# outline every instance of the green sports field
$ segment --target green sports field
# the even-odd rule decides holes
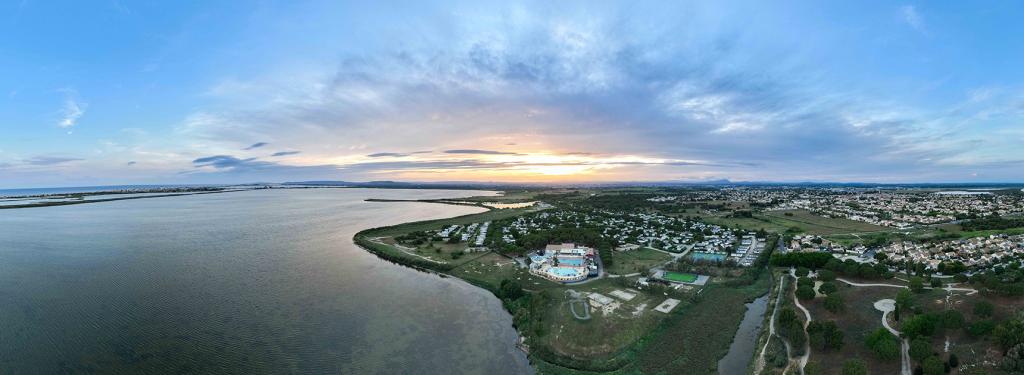
[[[663,279],[676,282],[693,282],[697,280],[697,275],[692,274],[688,273],[683,273],[667,271],[663,275]]]

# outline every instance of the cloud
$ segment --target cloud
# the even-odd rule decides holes
[[[67,98],[64,103],[61,120],[58,122],[58,126],[62,128],[70,128],[75,126],[80,118],[84,115],[87,105],[84,103],[80,103],[71,98]]]
[[[928,31],[925,24],[924,20],[913,5],[906,5],[899,8],[904,21],[916,31],[924,35],[928,35]]]
[[[263,147],[269,144],[270,143],[264,142],[257,142],[243,149],[244,150],[250,150],[258,148]]]
[[[135,161],[130,161],[126,163],[126,166],[132,166],[138,163]]]
[[[71,157],[47,156],[36,156],[29,159],[22,160],[27,164],[37,166],[48,166],[62,164],[70,162],[85,160],[84,159]]]
[[[594,7],[563,3],[552,7],[455,5],[453,10],[424,17],[420,24],[375,35],[373,42],[355,46],[318,65],[282,66],[244,82],[229,76],[214,89],[216,101],[190,116],[182,127],[187,135],[206,142],[230,144],[238,139],[265,139],[303,149],[304,160],[360,160],[364,158],[402,158],[402,162],[342,164],[346,170],[510,169],[549,166],[620,166],[642,180],[686,173],[756,179],[823,179],[931,176],[940,160],[995,160],[1012,137],[981,136],[991,147],[976,147],[959,141],[972,136],[969,125],[1001,115],[1008,121],[1020,117],[1007,107],[1001,112],[974,102],[950,114],[909,99],[905,85],[917,83],[913,75],[904,80],[873,79],[867,72],[836,63],[832,51],[844,41],[865,39],[843,27],[822,28],[817,23],[794,23],[789,16],[768,11],[755,17],[749,12],[710,5],[676,4]],[[553,156],[631,155],[660,162],[612,161],[546,162]],[[916,7],[899,8],[900,19],[921,33],[928,30]],[[338,25],[348,34],[364,32],[365,25]],[[428,157],[400,150],[428,149],[441,150]],[[631,166],[658,166],[660,174],[649,174]],[[417,35],[416,42],[396,43],[411,35]],[[485,156],[502,156],[497,164]],[[583,148],[591,155],[571,152]],[[367,150],[393,150],[367,154]],[[799,47],[786,41],[801,40]]]
[[[367,155],[367,157],[375,158],[382,157],[405,157],[410,155],[410,153],[405,153],[383,152],[378,152],[380,153],[375,153]]]
[[[451,150],[445,150],[444,153],[449,154],[462,154],[485,155],[517,155],[517,153],[488,150],[470,149],[455,149]]]
[[[300,151],[280,151],[282,152],[277,152],[272,154],[271,156],[274,157],[286,156],[291,155],[299,154],[302,152]]]

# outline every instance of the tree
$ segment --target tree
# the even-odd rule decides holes
[[[835,272],[832,271],[827,269],[821,269],[823,270],[818,270],[817,275],[817,279],[820,281],[826,281],[824,282],[832,281],[836,280],[836,276]]]
[[[858,359],[851,359],[844,362],[841,374],[844,375],[868,375],[868,371],[866,363],[862,360]]]
[[[801,266],[802,267],[797,267],[795,271],[795,275],[799,277],[803,277],[808,276],[809,273],[809,269],[805,267]]]
[[[947,364],[948,363],[950,367],[955,368],[959,367],[959,360],[955,353],[951,353],[949,356],[948,360]]]
[[[828,321],[824,322],[818,321],[811,321],[807,327],[807,332],[811,346],[819,350],[827,350],[825,349],[837,350],[841,349],[843,345],[844,334],[838,327],[834,321]]]
[[[947,329],[959,329],[965,326],[965,320],[963,316],[959,311],[953,310],[946,310],[943,314],[943,327]]]
[[[822,375],[823,371],[820,364],[814,361],[810,361],[805,365],[804,370],[804,375]]]
[[[902,322],[900,329],[902,333],[911,338],[915,338],[919,336],[932,336],[941,323],[941,316],[937,314],[930,314],[918,314]]]
[[[936,278],[932,278],[930,282],[930,286],[934,288],[940,288],[942,285],[942,283],[940,279]]]
[[[976,337],[980,337],[985,336],[989,334],[993,331],[995,327],[995,323],[991,320],[982,320],[972,323],[968,328],[968,333],[972,336]]]
[[[797,280],[797,285],[800,286],[809,286],[813,287],[815,283],[814,280],[811,279],[807,277],[799,277]]]
[[[932,347],[930,341],[924,338],[916,338],[911,341],[909,350],[909,354],[911,358],[918,362],[922,361],[933,354]]]
[[[978,301],[974,306],[973,311],[974,315],[985,318],[991,317],[994,311],[994,307],[992,303],[987,301]]]
[[[919,277],[911,277],[909,283],[909,289],[915,293],[921,293],[924,289],[923,279]]]
[[[896,305],[905,310],[910,310],[913,306],[913,297],[911,293],[908,289],[901,289],[898,293],[895,299]]]
[[[900,343],[897,337],[884,328],[880,328],[867,336],[865,340],[866,346],[870,349],[883,361],[890,361],[900,358]]]
[[[780,308],[777,319],[780,326],[787,327],[797,322],[797,316],[794,310],[788,307]]]
[[[521,286],[516,280],[505,279],[501,281],[499,288],[500,297],[513,301],[526,294],[525,293]]]
[[[823,302],[824,308],[829,311],[835,313],[839,313],[845,310],[845,303],[842,297],[838,294],[830,294],[825,297]]]
[[[923,374],[926,375],[943,375],[945,372],[945,365],[943,361],[936,356],[932,355],[923,360],[922,364]]]
[[[824,282],[819,286],[818,290],[821,294],[830,295],[834,293],[838,290],[837,286],[832,282]]]
[[[809,300],[814,299],[816,295],[813,287],[811,287],[806,285],[802,285],[797,288],[795,293],[797,298],[804,300]]]
[[[1004,350],[1008,350],[1013,347],[1024,342],[1024,319],[1011,319],[1000,324],[995,328],[994,333],[996,339]]]

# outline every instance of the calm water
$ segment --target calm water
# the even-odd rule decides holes
[[[499,301],[488,293],[453,279],[445,279],[387,263],[352,245],[351,237],[358,229],[477,212],[479,208],[415,203],[363,203],[369,197],[398,199],[455,197],[481,194],[463,191],[340,189],[308,189],[239,192],[0,211],[0,372],[17,374],[73,372],[124,373],[451,373],[522,373],[531,371],[524,356],[514,346],[516,335]]]
[[[747,310],[730,346],[728,353],[718,362],[718,372],[723,375],[746,374],[753,357],[757,343],[757,339],[762,329],[764,318],[768,303],[769,296],[767,294],[746,305]]]

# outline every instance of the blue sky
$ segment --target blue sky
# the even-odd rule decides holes
[[[75,2],[9,1],[0,6],[0,188],[137,183],[215,183],[325,179],[348,180],[599,181],[740,180],[918,182],[1024,181],[1024,37],[1024,4],[1016,2],[639,2],[417,2],[377,4],[326,2]]]

